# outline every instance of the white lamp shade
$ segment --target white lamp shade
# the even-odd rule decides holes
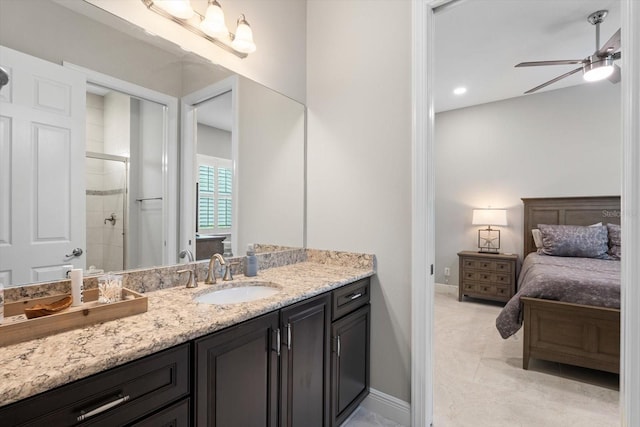
[[[473,212],[472,225],[485,225],[489,226],[493,225],[498,226],[506,226],[507,222],[506,209],[474,209]]]
[[[248,24],[243,18],[238,20],[238,24],[234,39],[232,43],[232,47],[236,50],[243,53],[251,53],[256,50],[256,46],[254,42],[251,28]]]
[[[153,4],[163,9],[170,14],[180,19],[188,19],[192,17],[194,13],[189,0],[154,0]]]
[[[224,13],[217,1],[215,2],[210,2],[205,13],[205,18],[201,21],[200,26],[201,30],[206,34],[217,39],[228,36],[229,32],[225,22]]]

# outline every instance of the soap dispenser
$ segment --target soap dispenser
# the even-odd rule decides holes
[[[248,247],[244,265],[244,275],[248,277],[252,277],[257,275],[258,265],[257,258],[255,254],[254,245],[249,243]]]

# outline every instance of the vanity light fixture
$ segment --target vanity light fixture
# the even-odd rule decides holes
[[[453,92],[456,95],[461,95],[467,92],[467,88],[465,87],[458,87],[454,89]]]
[[[189,0],[141,0],[148,9],[178,24],[192,32],[206,39],[225,50],[241,58],[245,58],[256,49],[251,28],[243,13],[238,19],[236,33],[234,34],[229,31],[224,21],[224,14],[218,0],[209,0],[206,12],[202,15],[193,9]]]
[[[486,225],[488,228],[478,230],[478,244],[479,252],[499,253],[500,245],[500,230],[496,230],[491,228],[492,225],[497,226],[506,226],[507,222],[506,209],[490,209],[473,209],[472,225]]]

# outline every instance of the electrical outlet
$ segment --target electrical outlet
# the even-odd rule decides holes
[[[445,267],[444,270],[444,275],[446,276],[450,276],[450,269],[449,267]]]

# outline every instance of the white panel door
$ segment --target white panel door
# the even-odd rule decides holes
[[[10,77],[8,85],[0,89],[0,275],[6,286],[63,278],[69,268],[84,268],[85,256],[70,256],[75,248],[85,249],[85,148],[84,144],[85,134],[86,83],[84,76],[76,71],[0,46],[0,66],[8,70]]]

